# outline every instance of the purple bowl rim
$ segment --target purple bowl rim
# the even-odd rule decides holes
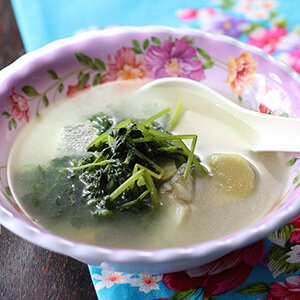
[[[255,224],[251,226],[227,236],[212,240],[183,247],[156,249],[124,249],[104,247],[82,243],[55,235],[43,229],[36,227],[25,219],[21,218],[11,211],[4,207],[0,206],[0,223],[5,227],[17,235],[41,247],[66,255],[77,257],[83,256],[80,253],[88,253],[90,257],[101,255],[101,260],[116,263],[153,263],[157,264],[170,262],[183,259],[200,259],[207,256],[212,256],[223,255],[231,251],[247,245],[265,237],[267,235],[285,224],[297,215],[300,210],[300,201],[297,201],[299,196],[292,196],[290,202],[284,205]],[[227,36],[217,34],[213,34],[196,29],[184,28],[177,28],[162,26],[145,26],[141,27],[125,26],[87,32],[52,42],[38,49],[23,55],[14,62],[0,71],[0,83],[4,82],[7,78],[11,76],[16,72],[40,57],[45,56],[53,51],[63,49],[67,46],[81,42],[87,42],[91,39],[106,36],[114,36],[129,33],[136,33],[141,34],[153,32],[172,34],[192,35],[229,44],[242,49],[246,49],[260,56],[270,63],[275,65],[284,71],[300,84],[300,75],[286,63],[277,59],[261,49],[251,45],[247,45],[237,40]]]

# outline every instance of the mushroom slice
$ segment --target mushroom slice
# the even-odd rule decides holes
[[[161,188],[161,192],[166,193],[168,193],[170,197],[178,200],[186,202],[190,202],[192,198],[194,190],[194,178],[192,174],[192,167],[189,172],[186,180],[183,180],[183,175],[186,167],[186,163],[185,163],[180,166],[175,174],[165,183],[163,185]]]

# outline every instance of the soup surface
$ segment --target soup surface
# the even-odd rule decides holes
[[[255,153],[249,150],[251,146],[259,137],[258,133],[244,121],[218,106],[201,99],[201,95],[182,89],[172,89],[156,88],[147,92],[135,93],[140,83],[111,83],[92,88],[79,93],[74,97],[60,100],[43,111],[39,117],[31,120],[20,132],[11,150],[8,168],[11,189],[20,206],[32,220],[53,233],[76,240],[109,247],[130,248],[157,248],[183,246],[218,238],[235,232],[253,224],[265,216],[284,193],[284,183],[288,174],[287,162],[289,158],[287,154],[279,153]],[[216,158],[220,154],[238,154],[232,160],[246,158],[255,176],[246,177],[245,181],[253,180],[250,193],[232,192],[232,184],[222,180],[223,173],[219,169],[214,175],[201,175],[194,169],[189,176],[193,177],[187,198],[170,194],[164,186],[158,189],[159,206],[155,213],[135,216],[122,215],[104,219],[90,214],[84,203],[81,208],[66,209],[60,214],[58,203],[44,203],[37,205],[28,195],[34,192],[35,185],[41,178],[34,178],[33,170],[37,165],[47,166],[55,158],[67,154],[79,157],[81,149],[72,144],[73,153],[66,147],[66,141],[62,141],[61,134],[69,126],[86,124],[89,117],[99,112],[122,120],[130,118],[137,119],[145,119],[168,107],[174,109],[178,101],[182,101],[182,110],[173,130],[172,134],[197,134],[198,140],[195,151],[210,172],[224,163]],[[169,121],[165,115],[160,121],[163,126]],[[91,142],[88,137],[84,144]],[[185,144],[191,145],[188,139]],[[244,191],[243,187],[239,190]]]

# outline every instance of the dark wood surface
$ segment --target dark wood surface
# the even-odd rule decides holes
[[[37,299],[41,300],[48,299],[97,299],[87,266],[71,258],[60,255],[46,250],[32,244],[18,237],[7,230],[2,225],[0,235],[0,300],[16,300],[20,299],[31,300]],[[6,66],[25,53],[18,29],[9,0],[0,0],[0,69]]]

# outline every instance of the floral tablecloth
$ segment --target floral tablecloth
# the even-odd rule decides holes
[[[79,0],[72,1],[72,7],[62,0],[44,1],[31,0],[31,5],[21,0],[12,0],[12,2],[26,49],[30,51],[56,39],[68,36],[83,30],[96,30],[107,26],[130,25],[167,25],[177,27],[190,27],[227,35],[263,49],[269,53],[291,65],[296,71],[300,73],[300,21],[299,17],[300,2],[295,0],[259,0],[179,1],[166,1],[148,0],[138,3],[134,1],[101,1],[85,0],[83,5]],[[253,245],[235,251],[209,264],[189,270],[170,274],[126,274],[104,269],[89,266],[92,280],[99,299],[173,299],[211,299],[257,299],[296,300],[300,298],[300,215],[288,224]],[[266,113],[268,108],[260,107],[261,113]],[[80,12],[81,18],[75,17]]]

